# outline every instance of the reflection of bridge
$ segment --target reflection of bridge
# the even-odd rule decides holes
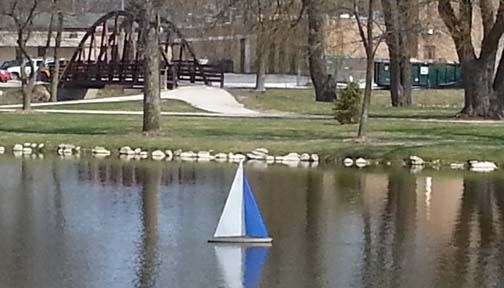
[[[140,43],[141,36],[140,26],[131,13],[124,11],[113,11],[100,18],[95,24],[90,27],[69,62],[62,66],[60,76],[60,86],[67,88],[102,88],[108,85],[131,87],[143,86],[144,81],[143,72],[144,55]],[[201,64],[194,53],[190,45],[172,22],[162,19],[160,25],[160,50],[162,57],[160,68],[161,74],[168,88],[176,87],[179,81],[199,82],[210,86],[212,82],[218,82],[223,87],[224,76],[222,66],[216,65]]]

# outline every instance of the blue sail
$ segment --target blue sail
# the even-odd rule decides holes
[[[245,288],[253,288],[257,287],[261,279],[262,270],[265,263],[267,259],[269,248],[265,247],[246,247],[245,250],[245,269],[243,279],[243,283]]]
[[[245,175],[243,177],[243,191],[244,195],[245,217],[245,227],[246,235],[250,237],[261,238],[265,238],[269,235],[257,204],[254,196],[247,179]]]

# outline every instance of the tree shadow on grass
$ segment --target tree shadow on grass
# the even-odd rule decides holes
[[[449,127],[437,128],[428,127],[424,128],[405,128],[395,129],[391,128],[382,130],[394,133],[400,133],[412,135],[421,135],[425,136],[430,135],[435,136],[439,138],[443,138],[446,140],[450,139],[455,140],[467,140],[468,138],[472,141],[483,141],[489,145],[488,140],[492,140],[493,144],[504,144],[504,126],[501,129],[503,133],[495,132],[495,134],[489,135],[490,131],[488,132],[482,131],[483,127],[479,128],[479,133],[475,132],[463,131],[463,130],[467,128],[457,128]],[[462,131],[456,131],[461,129]]]
[[[130,131],[126,131],[118,133],[119,132],[106,131],[102,129],[97,129],[92,127],[86,128],[77,128],[79,129],[71,128],[60,128],[42,129],[34,127],[27,127],[29,128],[4,129],[0,128],[0,132],[11,133],[15,133],[38,134],[47,134],[78,135],[123,135]]]

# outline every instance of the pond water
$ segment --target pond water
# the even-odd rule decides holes
[[[245,169],[274,242],[270,248],[246,248],[235,246],[222,246],[206,243],[213,234],[236,169],[235,164],[127,162],[89,159],[66,161],[53,159],[39,160],[24,160],[2,157],[0,161],[0,287],[291,287],[504,287],[504,174],[498,172],[484,175],[451,171],[425,171],[413,174],[405,170],[366,169],[362,170],[328,167],[306,169],[277,166],[262,167],[246,165]]]

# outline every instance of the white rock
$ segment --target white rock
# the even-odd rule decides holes
[[[218,160],[227,160],[228,156],[227,154],[223,153],[219,153],[215,155],[215,159]]]
[[[0,154],[4,154],[5,152],[5,147],[1,146],[0,146]]]
[[[19,144],[15,144],[13,148],[13,151],[20,152],[22,152],[23,148],[23,145]]]
[[[410,156],[409,161],[410,161],[410,165],[416,166],[417,165],[424,165],[425,163],[425,161],[421,158],[417,156]]]
[[[37,149],[38,145],[36,143],[32,143],[30,147],[33,149]]]
[[[353,166],[354,162],[354,160],[350,158],[345,158],[343,162],[343,163],[345,167],[349,167]]]
[[[33,151],[32,148],[28,147],[24,147],[26,148],[23,148],[22,153],[25,154],[32,154]]]
[[[200,160],[204,160],[209,161],[213,159],[213,156],[209,153],[211,152],[205,151],[199,151],[197,154],[197,158]]]
[[[359,159],[355,160],[355,165],[359,168],[363,168],[369,165],[369,163],[366,159],[362,158],[357,158]]]
[[[96,146],[96,147],[92,149],[92,154],[99,156],[109,156],[111,155],[111,151],[110,151],[105,148],[100,146]]]
[[[247,152],[247,157],[251,159],[262,160],[264,160],[268,154],[268,150],[264,148],[258,148],[254,150],[248,153]]]
[[[269,150],[265,148],[257,148],[252,152],[256,152],[262,154],[269,154]]]
[[[483,162],[477,161],[471,161],[469,162],[470,168],[470,170],[476,172],[491,172],[497,169],[497,165],[495,163],[487,161],[481,161]]]
[[[173,152],[174,157],[179,157],[183,151],[180,149],[178,149]]]
[[[450,166],[451,169],[465,169],[465,164],[461,163],[451,163]]]
[[[45,144],[43,143],[38,144],[38,148],[37,146],[38,150],[41,150],[45,148]]]
[[[135,153],[135,152],[132,148],[128,146],[125,146],[120,148],[119,153],[121,155],[134,155]]]
[[[245,155],[241,154],[233,154],[232,157],[229,157],[229,160],[233,162],[239,162],[244,161],[248,158]]]
[[[22,145],[25,147],[30,147],[31,149],[31,143],[27,142]]]
[[[172,151],[170,150],[166,150],[165,153],[167,162],[168,161],[174,160],[173,159],[174,156]]]
[[[196,158],[197,156],[197,154],[192,151],[188,151],[186,152],[182,152],[180,155],[181,158]]]
[[[311,157],[311,161],[315,162],[319,162],[320,158],[318,154],[311,154],[310,157]]]
[[[73,154],[73,150],[71,149],[63,149],[62,154],[65,155],[71,155]]]
[[[139,155],[142,151],[142,149],[140,148],[135,148],[134,150],[135,154]]]
[[[253,153],[255,152],[250,152],[246,154],[246,155],[248,159],[257,160],[262,160],[266,158],[266,155],[265,154]]]
[[[266,159],[265,158],[267,164],[273,164],[275,161],[275,157],[273,156],[267,156]]]
[[[300,155],[297,153],[290,153],[284,156],[283,157],[283,162],[298,162],[302,159],[300,159]]]
[[[157,161],[161,161],[166,157],[162,157],[152,156],[152,160]]]
[[[307,162],[311,161],[311,159],[310,154],[306,153],[302,153],[304,154],[301,154],[300,159],[302,161]]]
[[[18,151],[13,151],[13,154],[15,158],[19,158],[23,156],[23,153],[21,149],[21,151],[17,150]]]
[[[166,157],[165,153],[159,150],[156,150],[151,153],[151,156],[154,161],[155,160],[162,160]]]
[[[149,155],[150,154],[146,151],[142,151],[137,155],[141,158],[139,159],[147,159]]]

